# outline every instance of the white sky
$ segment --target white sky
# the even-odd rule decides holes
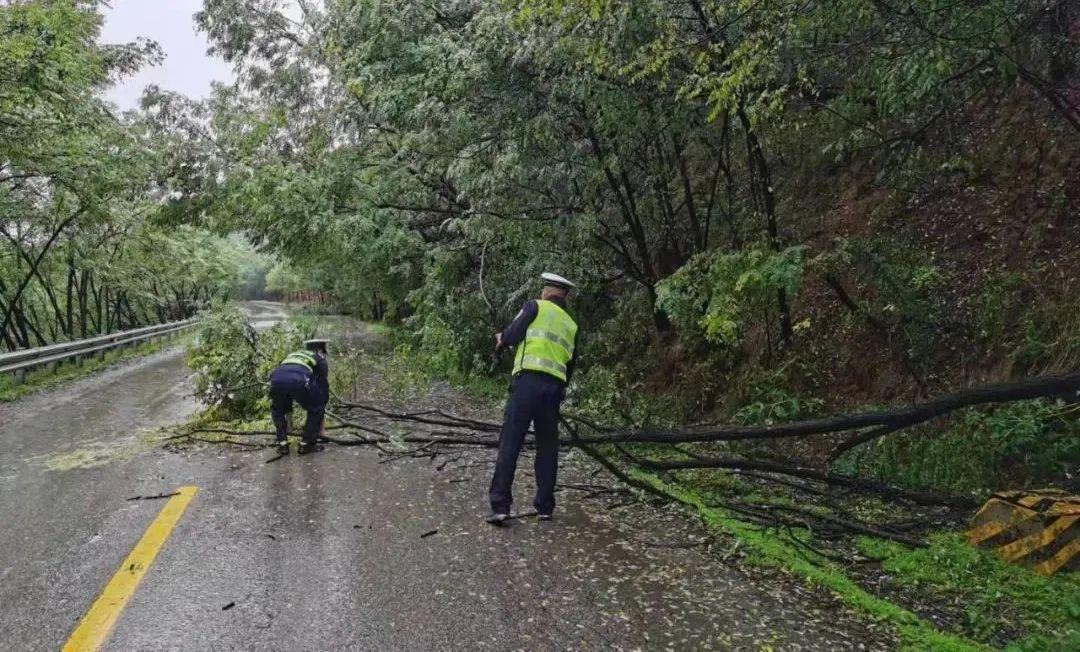
[[[157,41],[164,51],[165,59],[160,65],[146,68],[109,90],[106,96],[123,110],[136,108],[144,88],[149,84],[157,84],[165,89],[182,93],[195,99],[209,96],[211,81],[231,82],[233,78],[231,67],[222,60],[205,54],[209,46],[203,34],[197,31],[192,15],[202,8],[202,0],[112,0],[112,9],[103,6],[105,20],[100,41],[108,43],[129,42],[140,36]]]

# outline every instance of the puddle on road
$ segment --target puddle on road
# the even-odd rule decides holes
[[[54,471],[99,467],[113,462],[127,460],[153,447],[159,425],[182,422],[199,408],[190,396],[191,386],[179,349],[170,349],[20,400],[11,406],[9,417],[0,428],[0,471],[18,474],[43,468]]]
[[[102,466],[114,461],[118,461],[130,458],[132,454],[110,445],[95,449],[79,449],[75,451],[47,458],[42,461],[43,466],[50,471],[64,471],[76,469],[88,469]]]
[[[72,450],[29,458],[27,461],[33,464],[40,464],[50,471],[63,471],[94,468],[106,465],[113,462],[129,460],[142,453],[156,449],[163,440],[163,431],[158,429],[147,429],[121,439],[83,442],[81,446]]]

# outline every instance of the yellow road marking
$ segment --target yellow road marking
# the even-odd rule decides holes
[[[108,638],[119,616],[169,536],[198,490],[196,486],[185,486],[177,490],[178,494],[169,500],[138,542],[88,611],[63,647],[63,652],[81,652],[98,650]]]

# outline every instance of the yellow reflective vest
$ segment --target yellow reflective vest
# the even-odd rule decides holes
[[[553,302],[545,300],[537,300],[538,312],[536,317],[528,326],[525,338],[519,347],[515,357],[514,375],[526,370],[543,372],[554,376],[563,382],[567,382],[567,365],[573,356],[576,336],[578,327],[574,320],[559,306]]]
[[[301,365],[307,367],[310,371],[315,372],[317,365],[317,361],[314,355],[307,351],[298,351],[293,353],[292,353],[283,360],[282,365],[291,364]]]

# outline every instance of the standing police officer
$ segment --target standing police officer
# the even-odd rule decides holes
[[[512,485],[521,448],[530,425],[534,428],[536,443],[535,467],[536,493],[534,503],[540,520],[550,520],[555,506],[554,493],[557,471],[559,409],[576,362],[577,325],[566,311],[566,297],[575,284],[558,275],[544,272],[541,276],[544,284],[540,299],[528,301],[511,324],[496,336],[496,350],[517,345],[510,396],[505,412],[496,464],[490,488],[489,497],[492,513],[486,520],[493,525],[502,525],[509,517],[512,504]]]
[[[325,409],[329,396],[328,364],[326,359],[328,339],[314,339],[304,342],[305,350],[292,353],[275,369],[270,378],[271,412],[276,431],[278,453],[287,454],[289,449],[287,439],[290,415],[295,401],[307,412],[302,442],[298,450],[299,454],[311,453],[322,449],[317,440],[322,431]]]

